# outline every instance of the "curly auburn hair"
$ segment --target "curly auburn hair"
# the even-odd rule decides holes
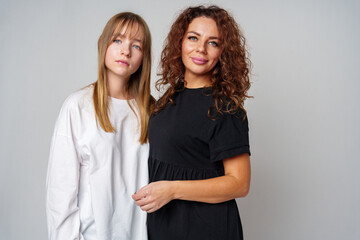
[[[233,17],[225,10],[214,5],[207,7],[201,5],[194,7],[190,7],[184,10],[177,18],[173,24],[166,39],[164,48],[161,54],[161,69],[158,75],[162,77],[156,83],[156,88],[160,91],[160,87],[164,87],[168,84],[168,88],[162,97],[158,100],[153,113],[161,111],[168,102],[174,102],[171,98],[175,92],[184,90],[184,77],[185,67],[182,61],[181,47],[183,38],[190,23],[197,17],[207,17],[213,19],[216,23],[220,36],[222,52],[218,62],[211,72],[212,93],[215,103],[213,107],[215,111],[208,110],[209,117],[211,112],[215,114],[226,112],[232,114],[241,108],[244,112],[246,117],[246,111],[243,106],[245,99],[251,97],[246,94],[251,85],[249,77],[250,72],[251,62],[248,57],[248,53],[246,49],[245,39]]]

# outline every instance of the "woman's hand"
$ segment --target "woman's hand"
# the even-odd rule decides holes
[[[198,180],[165,181],[153,182],[145,186],[132,196],[138,206],[144,211],[151,213],[159,209],[173,199],[211,203],[219,203],[240,197],[244,197],[248,194],[250,183],[251,171],[249,154],[245,153],[230,158],[224,159],[223,162],[225,175],[208,179]]]
[[[158,182],[153,182],[143,187],[134,194],[132,196],[137,205],[144,211],[151,213],[159,209],[169,202],[174,199],[174,182],[170,181],[156,181]]]

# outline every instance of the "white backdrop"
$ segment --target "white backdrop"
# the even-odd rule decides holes
[[[360,105],[360,2],[355,0],[318,0],[268,1],[260,0],[214,1],[209,2],[220,5],[231,12],[240,24],[247,38],[252,60],[254,64],[251,93],[255,98],[248,100],[246,106],[249,114],[252,157],[252,183],[250,193],[246,198],[238,200],[246,240],[270,240],[360,240]],[[56,1],[0,0],[0,208],[0,240],[46,239],[45,196],[45,181],[50,141],[56,117],[65,98],[72,92],[96,80],[97,40],[107,20],[116,13],[122,11],[133,11],[143,16],[150,26],[153,39],[153,84],[157,78],[155,74],[163,41],[177,13],[186,6],[207,2],[191,1],[106,1],[62,0]],[[154,87],[153,95],[158,96]]]

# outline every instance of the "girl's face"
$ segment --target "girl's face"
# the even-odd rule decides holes
[[[108,47],[106,51],[105,58],[105,65],[107,69],[107,73],[109,77],[113,76],[121,79],[128,80],[132,74],[136,72],[142,63],[143,53],[142,48],[142,44],[144,39],[144,35],[142,30],[135,25],[132,29],[127,29],[127,26],[124,26],[119,33]]]
[[[217,63],[222,51],[220,40],[220,35],[216,23],[213,19],[205,17],[197,17],[190,23],[182,41],[182,61],[185,67],[185,80],[191,80],[188,78],[199,77],[203,77],[208,75],[210,78],[210,73]]]

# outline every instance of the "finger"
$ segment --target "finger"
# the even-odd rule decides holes
[[[149,198],[143,198],[134,202],[137,204],[135,205],[142,206],[149,204],[150,202]]]
[[[139,191],[132,195],[133,200],[137,201],[145,197],[145,190],[144,192],[141,188]]]
[[[149,213],[152,213],[158,210],[158,208],[152,208],[147,211],[145,212]]]
[[[142,210],[147,212],[153,208],[152,204],[148,204],[140,207]]]

